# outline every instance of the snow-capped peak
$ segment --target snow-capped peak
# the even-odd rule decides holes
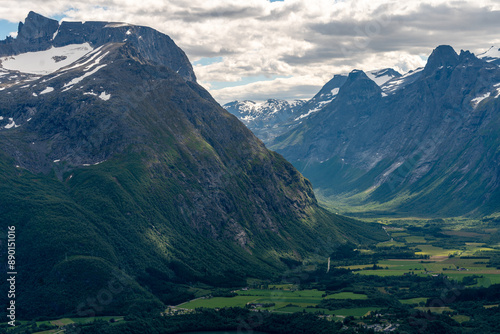
[[[389,68],[384,69],[371,71],[366,72],[366,75],[379,86],[381,86],[390,80],[394,78],[402,77],[401,76],[401,74],[394,70]]]
[[[484,60],[488,62],[493,62],[500,59],[500,48],[493,46],[491,46],[489,50],[483,53],[478,55],[477,57]]]

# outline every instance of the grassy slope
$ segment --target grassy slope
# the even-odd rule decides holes
[[[177,210],[175,201],[185,190],[176,180],[151,178],[150,171],[144,168],[143,162],[147,157],[132,153],[99,165],[78,169],[64,175],[62,183],[53,175],[35,175],[15,167],[9,159],[1,159],[2,176],[0,190],[2,194],[1,214],[3,225],[16,225],[18,242],[19,290],[18,305],[23,311],[21,316],[26,317],[42,314],[52,315],[75,312],[80,304],[90,298],[95,298],[113,279],[112,271],[122,270],[132,277],[142,276],[148,268],[154,268],[178,280],[189,281],[204,280],[210,283],[237,282],[236,278],[245,276],[262,277],[287,270],[281,258],[304,259],[313,255],[324,257],[331,246],[346,240],[364,242],[373,237],[373,230],[353,220],[335,216],[319,208],[309,208],[310,220],[290,220],[279,234],[268,231],[254,232],[251,249],[246,249],[231,240],[211,238],[197,232]],[[134,303],[143,304],[159,303],[157,299],[131,278],[126,285],[126,292],[117,294],[110,305],[103,308],[103,313],[126,313]]]

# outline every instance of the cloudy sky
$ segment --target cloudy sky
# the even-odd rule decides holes
[[[432,49],[441,44],[450,44],[457,50],[469,50],[477,54],[485,51],[492,45],[500,46],[500,2],[496,0],[447,1],[439,0],[288,0],[280,1],[258,0],[72,0],[0,0],[0,39],[17,30],[17,22],[23,21],[30,10],[60,20],[88,21],[93,20],[117,21],[150,26],[169,35],[185,51],[192,62],[199,82],[208,89],[219,102],[248,99],[260,101],[270,98],[305,99],[312,97],[335,73],[345,73],[355,69],[369,70],[390,67],[403,72],[423,66]]]

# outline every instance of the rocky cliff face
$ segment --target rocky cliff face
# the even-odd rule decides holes
[[[2,56],[0,90],[0,221],[16,226],[19,238],[19,262],[29,269],[19,275],[19,308],[33,312],[24,316],[74,313],[77,305],[98,293],[109,281],[111,272],[121,269],[129,279],[129,293],[116,297],[116,303],[99,310],[123,315],[131,306],[152,303],[174,303],[175,291],[171,284],[199,281],[214,285],[243,284],[245,277],[263,277],[286,269],[285,259],[302,260],[318,253],[318,239],[325,239],[333,247],[348,240],[361,243],[383,236],[379,230],[330,213],[318,207],[310,183],[290,164],[279,155],[270,151],[235,117],[228,113],[195,81],[186,57],[167,36],[148,28],[102,22],[62,23],[49,42],[50,48],[34,45],[30,52]],[[46,43],[51,20],[45,20],[46,24],[28,19],[21,29],[32,26],[30,40]],[[22,40],[1,44],[5,53],[6,47],[22,49]],[[29,16],[44,21],[34,14]]]
[[[500,113],[499,101],[500,69],[494,64],[479,59],[469,52],[456,53],[450,46],[440,46],[432,53],[425,68],[391,80],[378,87],[359,71],[352,72],[341,88],[336,99],[311,116],[300,125],[277,139],[271,147],[281,153],[303,172],[324,195],[352,206],[369,204],[378,210],[403,214],[437,215],[486,214],[499,210],[498,154],[499,140],[498,128]]]

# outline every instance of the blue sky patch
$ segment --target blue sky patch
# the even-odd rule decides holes
[[[205,57],[198,60],[192,63],[194,66],[199,65],[206,66],[211,64],[218,63],[223,61],[223,57],[219,57]]]
[[[10,21],[4,20],[0,20],[0,40],[4,40],[11,32],[17,32],[18,28],[18,23],[8,22]]]

